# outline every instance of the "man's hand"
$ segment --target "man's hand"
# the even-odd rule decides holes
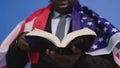
[[[30,48],[27,42],[26,43],[25,35],[29,32],[24,32],[26,33],[21,34],[18,39],[17,42],[19,43],[17,43],[19,48],[24,51],[29,52],[30,50]]]

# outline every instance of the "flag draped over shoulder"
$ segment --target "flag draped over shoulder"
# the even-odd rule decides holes
[[[40,9],[35,12],[31,15],[25,20],[19,23],[12,31],[5,39],[0,46],[0,68],[7,68],[6,63],[6,58],[5,58],[10,45],[11,45],[13,41],[15,41],[16,38],[23,32],[27,32],[31,31],[36,28],[43,30],[45,29],[46,22],[49,14],[50,13],[51,5],[48,5],[46,8]],[[34,58],[33,61],[33,62],[37,59],[35,58],[40,54],[36,53],[31,54],[34,55],[38,55],[35,57],[32,58]]]
[[[114,58],[115,62],[120,66],[120,31],[116,28],[114,26],[101,16],[99,15],[98,14],[87,7],[85,6],[81,6],[78,2],[73,9],[72,15],[73,23],[77,23],[79,25],[74,24],[76,25],[73,24],[73,26],[74,26],[76,27],[72,29],[74,30],[78,30],[76,29],[87,27],[91,29],[96,32],[97,36],[97,37],[94,42],[89,51],[90,52],[86,52],[86,54],[89,54],[95,56],[95,55],[99,55],[110,54],[112,51]]]
[[[9,46],[12,42],[17,36],[19,33],[21,27],[21,23],[16,26],[16,27],[9,35],[3,42],[0,47],[0,68],[4,68],[5,64],[6,66],[6,61],[5,56],[8,50]]]
[[[97,36],[97,37],[94,42],[89,51],[90,52],[86,52],[86,54],[89,54],[94,56],[95,55],[99,55],[110,54],[112,51],[114,58],[115,62],[120,66],[120,33],[118,29],[116,28],[105,19],[103,18],[93,11],[85,6],[81,6],[78,2],[74,7],[72,13],[72,27],[73,27],[72,29],[73,31],[79,29],[81,29],[85,27],[89,28],[96,32]],[[23,22],[18,24],[16,27],[8,36],[3,42],[0,47],[0,68],[3,68],[1,67],[6,65],[5,59],[5,56],[7,52],[10,45],[21,32],[24,32],[33,30],[34,28],[38,28],[44,30],[46,22],[47,22],[47,19],[50,12],[51,5],[48,6],[48,7],[41,10],[39,10],[34,13],[24,21]]]

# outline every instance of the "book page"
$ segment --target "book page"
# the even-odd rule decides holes
[[[96,36],[96,33],[93,31],[87,28],[82,28],[84,29],[77,30],[70,33],[64,37],[62,41],[60,46],[58,47],[66,47],[70,42],[71,41],[75,38],[81,36],[88,35],[92,35]]]
[[[74,39],[81,36],[88,35],[94,35],[95,37],[96,33],[95,32],[88,28],[82,28],[84,29],[77,30],[70,33],[65,36],[61,42],[58,38],[58,37],[48,32],[38,29],[36,29],[27,34],[26,36],[37,36],[45,38],[50,41],[58,47],[64,48]]]
[[[27,34],[25,35],[28,36],[37,36],[45,38],[52,42],[52,43],[56,45],[60,45],[60,40],[57,38],[58,37],[48,32],[38,29],[34,29],[34,30]]]

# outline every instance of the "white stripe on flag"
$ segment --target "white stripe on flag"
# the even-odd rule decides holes
[[[30,23],[26,23],[25,26],[24,32],[28,32],[32,30],[33,25],[34,21],[36,18],[36,17],[32,20],[28,22]]]
[[[116,45],[120,42],[120,32],[119,32],[115,34],[111,37],[107,47],[103,48],[102,49],[91,52],[86,52],[86,54],[89,54],[94,56],[95,55],[99,55],[110,54],[113,50]]]
[[[113,56],[116,63],[120,66],[120,55],[118,53],[119,56],[117,58],[116,54],[120,51],[120,49],[119,49],[115,47],[113,51]],[[120,45],[120,44],[119,43],[119,45]]]
[[[23,21],[19,23],[12,31],[5,39],[1,45],[0,47],[0,68],[1,68],[1,66],[7,65],[6,64],[6,62],[5,59],[6,61],[5,57],[8,50],[10,44],[12,43],[19,33],[22,27],[22,24],[25,22]],[[32,28],[35,18],[31,21],[26,23],[25,26],[24,32],[29,31],[33,30],[32,29]]]
[[[17,36],[20,31],[20,30],[22,26],[23,21],[19,23],[13,30],[5,39],[2,43],[0,47],[0,63],[5,62],[1,60],[5,59],[4,58],[8,50],[9,46]],[[0,64],[0,66],[2,65],[4,64]]]

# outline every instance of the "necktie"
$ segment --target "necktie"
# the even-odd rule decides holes
[[[66,19],[67,15],[62,15],[59,17],[61,17],[59,22],[58,25],[56,33],[56,35],[61,41],[63,39],[65,32]]]

